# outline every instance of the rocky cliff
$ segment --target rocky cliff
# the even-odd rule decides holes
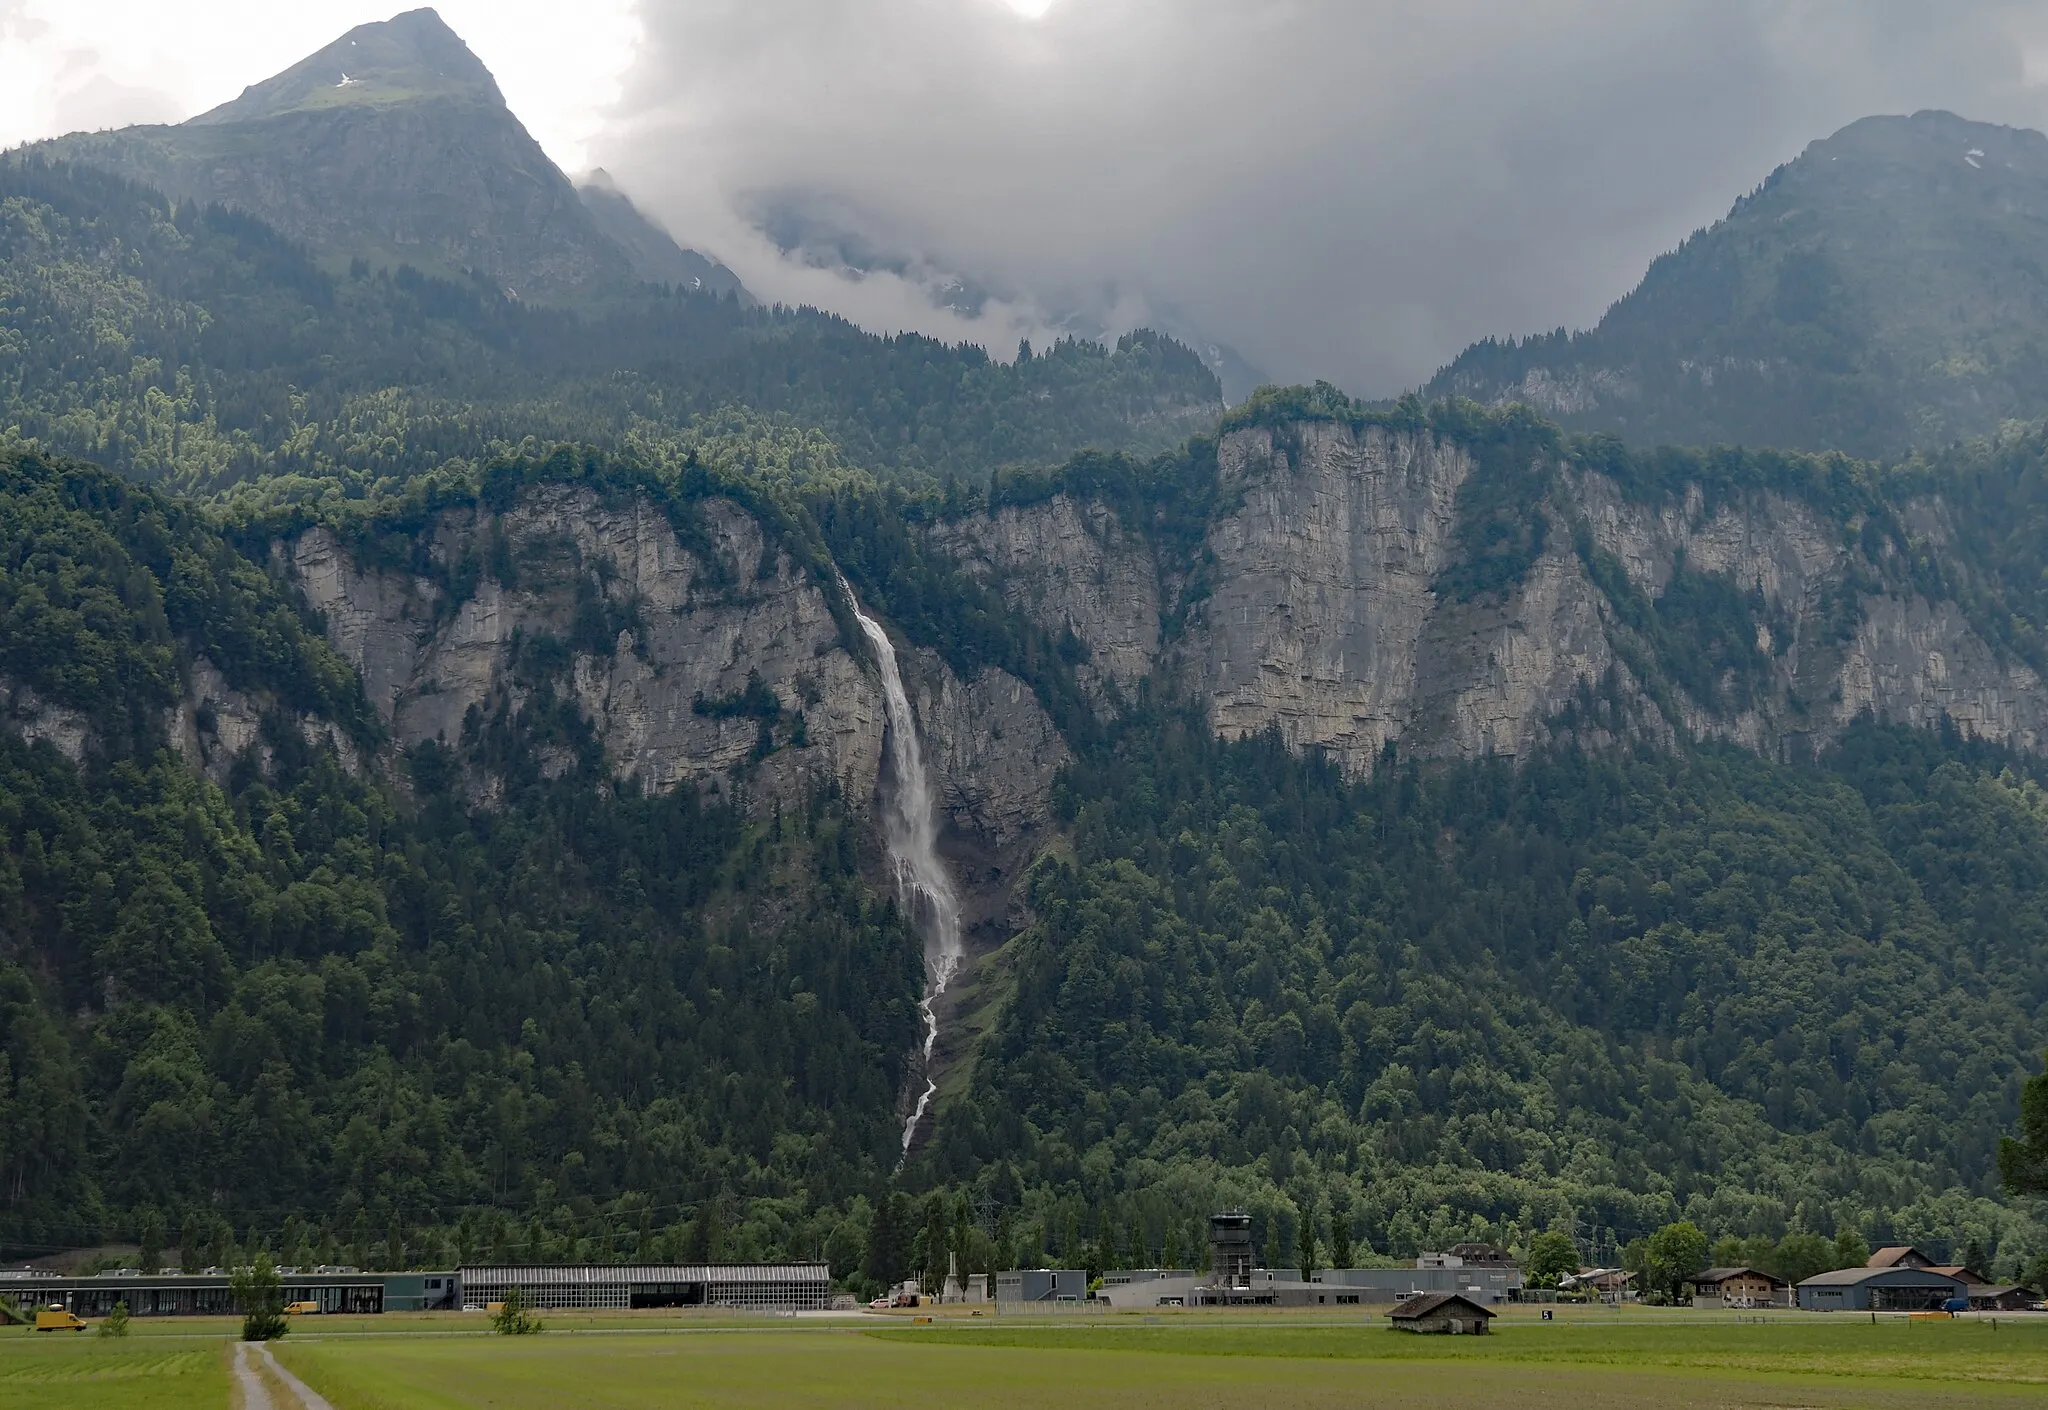
[[[687,783],[713,794],[739,793],[756,810],[796,800],[812,779],[837,780],[855,800],[873,798],[881,772],[886,715],[873,664],[853,652],[827,594],[838,591],[773,543],[753,514],[728,499],[706,499],[678,512],[643,495],[602,494],[584,485],[535,485],[501,511],[476,503],[442,510],[416,533],[420,550],[405,568],[366,561],[330,527],[315,527],[277,544],[274,558],[324,621],[331,644],[360,671],[365,690],[400,751],[435,742],[457,751],[472,797],[489,805],[502,785],[472,747],[496,721],[511,721],[548,691],[571,705],[616,778],[659,793]],[[906,654],[915,709],[956,848],[1007,876],[1014,857],[1044,826],[1051,782],[1069,754],[1029,686],[993,667],[963,681],[933,651]],[[542,767],[559,771],[574,760],[570,743],[554,742]]]
[[[1566,732],[1596,744],[1618,737],[1729,739],[1768,753],[1810,751],[1862,713],[1928,726],[1946,717],[1966,732],[2030,749],[2041,747],[2048,718],[2033,669],[1993,648],[1957,603],[1928,596],[1902,567],[1916,553],[1940,553],[1941,506],[1912,506],[1920,538],[1871,548],[1862,518],[1772,490],[1714,491],[1696,484],[1652,495],[1562,458],[1538,478],[1545,488],[1512,513],[1543,526],[1530,562],[1496,591],[1459,591],[1457,568],[1473,554],[1467,498],[1480,496],[1473,450],[1453,438],[1377,425],[1313,422],[1233,431],[1217,446],[1218,508],[1195,563],[1124,525],[1111,508],[1068,494],[947,524],[934,537],[1050,631],[1071,631],[1089,648],[1083,683],[1128,692],[1149,675],[1204,702],[1214,729],[1235,738],[1276,727],[1292,746],[1324,748],[1355,772],[1369,769],[1387,745],[1430,756],[1521,755]],[[1177,617],[1187,625],[1169,641],[1161,623]]]

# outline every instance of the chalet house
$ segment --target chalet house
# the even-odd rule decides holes
[[[1935,1266],[1933,1260],[1912,1246],[1889,1246],[1876,1250],[1867,1261],[1868,1268],[1900,1268],[1929,1269]]]
[[[1791,1287],[1789,1283],[1764,1271],[1745,1267],[1722,1267],[1706,1269],[1691,1279],[1694,1306],[1704,1308],[1753,1308],[1791,1305]]]
[[[1968,1296],[1971,1311],[2013,1312],[2034,1310],[2042,1305],[2042,1298],[2031,1289],[2016,1285],[1975,1284],[1970,1287]]]

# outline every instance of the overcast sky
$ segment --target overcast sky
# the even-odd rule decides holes
[[[567,169],[603,164],[685,241],[725,258],[761,296],[826,304],[877,328],[913,327],[1006,349],[1054,314],[1080,309],[1110,327],[1165,320],[1225,342],[1287,381],[1323,376],[1374,394],[1417,382],[1475,337],[1590,323],[1666,249],[1811,141],[1864,114],[1942,107],[1989,120],[2048,127],[2048,3],[2035,0],[874,0],[448,0],[437,7],[494,71],[514,108]],[[392,5],[313,0],[0,0],[0,143],[82,126],[178,118],[211,106]],[[912,278],[849,276],[784,258],[754,227],[762,211],[800,207],[912,262]],[[1004,295],[979,323],[932,309],[923,286],[941,272],[966,273]]]

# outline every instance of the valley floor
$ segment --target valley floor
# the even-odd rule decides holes
[[[554,1316],[545,1335],[510,1342],[480,1333],[478,1318],[332,1319],[275,1345],[276,1361],[337,1410],[523,1410],[570,1405],[635,1410],[681,1407],[876,1407],[997,1400],[1007,1407],[1367,1406],[1398,1410],[1474,1401],[1595,1410],[1677,1405],[1728,1407],[1926,1407],[1930,1410],[2048,1401],[2048,1317],[1922,1322],[1782,1313],[1749,1320],[1698,1314],[1562,1309],[1552,1324],[1516,1308],[1489,1338],[1421,1338],[1392,1333],[1381,1318],[1344,1322],[1282,1314],[1221,1319],[1201,1314],[990,1322],[946,1317],[927,1327],[902,1318],[744,1325],[666,1315]],[[23,1410],[116,1404],[162,1410],[236,1405],[265,1410],[251,1379],[276,1410],[314,1410],[257,1354],[238,1376],[229,1323],[166,1322],[139,1328],[127,1341],[0,1335],[0,1403]]]

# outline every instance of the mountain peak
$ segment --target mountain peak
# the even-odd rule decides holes
[[[261,120],[290,113],[352,107],[390,107],[431,99],[460,99],[502,108],[506,103],[492,75],[456,32],[430,7],[400,13],[389,20],[358,26],[315,53],[273,77],[248,87],[239,97],[191,120],[191,125],[213,125]]]
[[[1590,331],[1474,344],[1430,383],[1431,393],[1525,402],[1579,430],[1611,431],[1643,444],[1727,442],[1888,457],[1994,431],[2006,420],[2037,417],[2048,382],[2048,357],[2037,334],[2048,305],[2048,136],[1928,109],[1859,119],[1811,145],[1734,204],[1728,215],[1652,263],[1643,280]]]

